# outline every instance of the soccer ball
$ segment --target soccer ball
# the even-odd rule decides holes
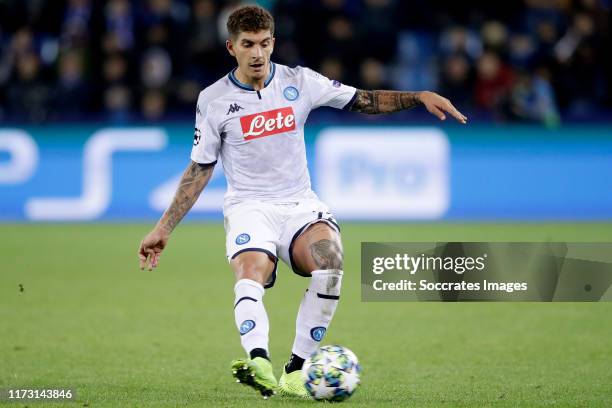
[[[354,392],[360,383],[360,375],[361,369],[357,357],[352,351],[345,347],[336,345],[322,346],[312,354],[305,362],[303,366],[302,371],[306,389],[314,399],[338,402],[348,399]]]

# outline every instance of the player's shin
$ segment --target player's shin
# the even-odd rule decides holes
[[[303,362],[311,353],[315,351],[323,337],[335,312],[339,298],[343,271],[338,269],[330,269],[328,270],[316,270],[312,272],[311,282],[301,302],[296,321],[296,334],[292,350],[292,356],[286,367],[286,372],[294,371],[301,368]]]
[[[260,357],[268,358],[268,344],[269,324],[268,317],[263,302],[264,289],[262,285],[255,281],[248,279],[241,279],[236,284],[234,288],[235,296],[234,311],[236,324],[240,333],[242,346],[251,358]]]

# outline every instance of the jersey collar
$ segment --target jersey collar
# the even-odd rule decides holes
[[[251,91],[256,91],[253,87],[247,84],[242,83],[236,78],[235,74],[237,67],[228,74],[230,81],[236,86],[244,90]],[[264,88],[267,87],[274,77],[276,68],[274,63],[270,61],[270,73],[268,77],[264,83]]]

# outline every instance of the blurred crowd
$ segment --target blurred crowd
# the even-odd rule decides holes
[[[448,97],[464,112],[500,121],[540,122],[553,125],[566,118],[577,120],[608,116],[612,106],[612,44],[610,36],[610,0],[533,0],[448,2],[440,0],[269,0],[256,2],[272,11],[276,20],[276,44],[273,60],[282,64],[310,66],[327,76],[366,89],[434,90]],[[233,68],[233,60],[224,49],[226,16],[242,1],[198,0],[0,0],[0,121],[37,122],[99,119],[120,122],[135,120],[192,119],[198,92]]]

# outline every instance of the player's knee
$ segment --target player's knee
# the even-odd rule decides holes
[[[261,268],[257,268],[253,266],[254,267],[249,267],[243,268],[239,270],[235,273],[237,281],[243,279],[247,279],[255,281],[263,284],[265,280],[265,272]]]
[[[343,253],[341,245],[336,240],[330,239],[321,239],[310,245],[310,251],[314,263],[317,269],[321,270],[334,269],[343,269]]]
[[[249,252],[242,254],[232,261],[232,265],[235,273],[236,280],[245,279],[249,279],[264,284],[274,269],[274,262],[267,257],[263,257],[257,252]]]

